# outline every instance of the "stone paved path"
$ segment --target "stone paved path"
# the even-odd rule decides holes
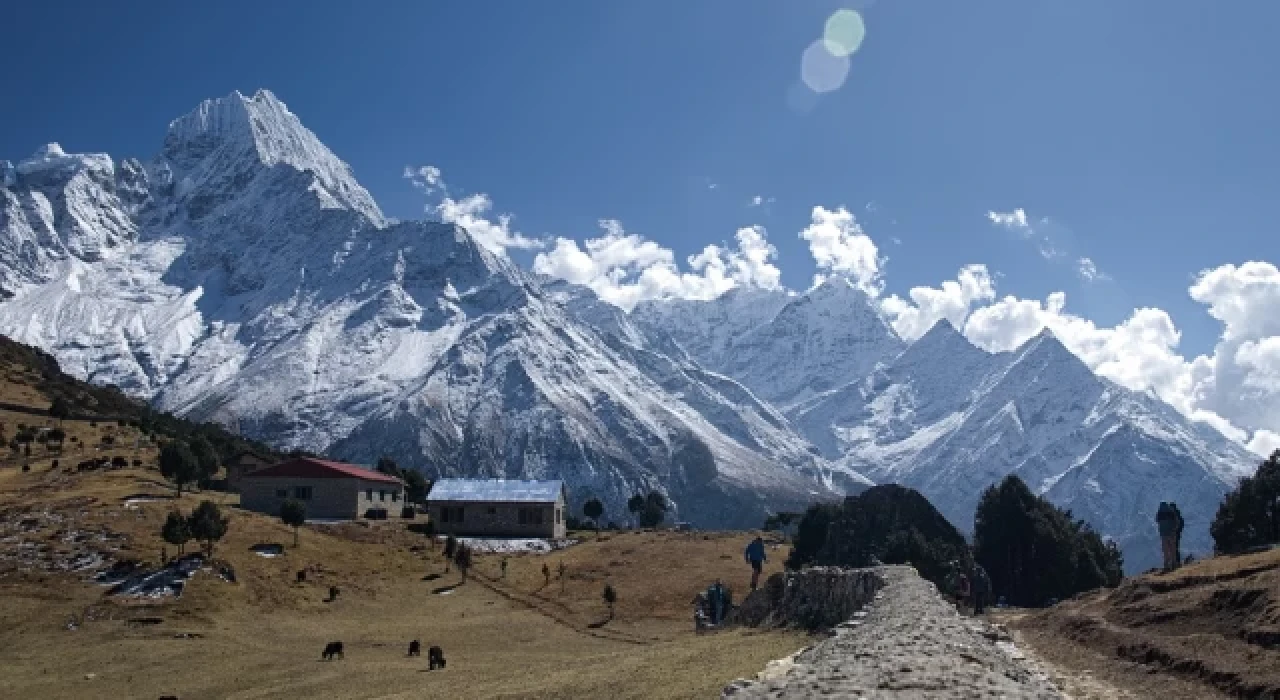
[[[1067,697],[1058,690],[1043,671],[1018,651],[1005,631],[978,619],[963,617],[937,594],[936,588],[908,567],[883,567],[887,583],[872,605],[835,629],[833,636],[800,653],[790,661],[772,664],[761,681],[738,681],[725,688],[723,697],[737,699],[774,698],[808,698],[921,699],[995,698],[1060,700]]]

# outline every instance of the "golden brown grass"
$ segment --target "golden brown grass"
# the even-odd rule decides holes
[[[499,578],[502,555],[478,555],[471,581],[443,595],[432,592],[460,582],[456,571],[446,574],[438,550],[399,521],[303,527],[300,546],[273,560],[249,552],[255,542],[292,543],[292,532],[275,518],[235,510],[235,495],[203,492],[126,509],[121,499],[139,493],[172,493],[152,468],[70,475],[42,460],[25,475],[13,466],[0,466],[0,520],[11,521],[49,510],[68,520],[24,535],[25,540],[49,544],[51,551],[72,551],[77,545],[61,542],[68,531],[102,528],[128,535],[119,556],[154,562],[160,555],[159,526],[172,507],[188,510],[205,497],[226,504],[232,517],[230,532],[214,554],[234,566],[239,582],[231,585],[206,572],[198,573],[181,599],[157,604],[104,599],[102,588],[74,574],[0,568],[0,696],[32,698],[93,697],[157,697],[168,693],[184,698],[559,697],[670,698],[714,696],[727,681],[759,672],[768,660],[787,655],[805,644],[804,636],[781,632],[693,635],[689,602],[695,592],[720,577],[742,597],[750,573],[740,558],[746,533],[586,533],[580,545],[549,555],[511,555],[506,579]],[[445,648],[448,670],[427,673],[425,659],[405,658],[409,640]],[[320,650],[331,639],[345,642],[346,660],[321,662]],[[600,594],[607,580],[619,593],[614,619],[610,620]],[[336,602],[323,602],[331,584],[343,590]],[[87,619],[74,631],[63,629],[70,616]],[[782,550],[771,552],[770,568],[779,568]],[[295,583],[295,571],[309,569],[307,583]],[[142,618],[161,618],[159,625],[130,624]],[[541,571],[544,561],[553,573],[548,586]],[[556,578],[562,560],[568,573],[563,583]]]

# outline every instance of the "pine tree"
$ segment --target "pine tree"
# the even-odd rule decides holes
[[[1215,543],[1215,550],[1221,553],[1238,553],[1253,548],[1280,542],[1280,450],[1276,450],[1269,458],[1260,465],[1253,476],[1242,479],[1236,489],[1226,495],[1210,527],[1210,533]]]
[[[179,555],[184,553],[186,543],[192,538],[188,521],[181,513],[175,510],[170,512],[161,530],[161,537],[168,543],[177,546]]]

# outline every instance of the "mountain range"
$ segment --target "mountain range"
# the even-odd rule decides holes
[[[18,163],[0,162],[0,333],[53,353],[66,371],[93,382],[108,383],[191,419],[217,422],[285,449],[305,449],[370,463],[384,453],[433,477],[462,475],[566,479],[574,503],[599,496],[612,519],[624,520],[629,495],[659,489],[673,503],[672,517],[708,526],[758,526],[764,514],[857,492],[874,482],[898,482],[922,490],[961,530],[971,530],[973,509],[983,489],[1010,472],[1120,542],[1133,569],[1156,560],[1154,513],[1159,500],[1178,500],[1188,521],[1187,549],[1207,550],[1207,523],[1224,491],[1257,460],[1208,426],[1190,422],[1160,400],[1101,380],[1047,331],[1010,353],[990,354],[974,346],[944,321],[910,345],[898,336],[868,294],[838,275],[803,293],[740,287],[710,301],[646,301],[629,313],[600,300],[590,289],[536,276],[478,244],[467,231],[449,223],[390,220],[342,162],[271,92],[208,100],[171,124],[158,153],[146,161],[67,153],[53,143]]]

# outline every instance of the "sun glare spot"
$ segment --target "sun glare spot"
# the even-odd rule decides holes
[[[840,9],[831,15],[825,23],[823,39],[828,52],[837,57],[847,57],[859,49],[865,37],[866,30],[862,15],[854,9]]]
[[[849,55],[834,55],[828,50],[826,40],[820,39],[814,41],[804,52],[802,57],[801,76],[804,83],[814,92],[825,93],[839,89],[844,83],[850,70]]]

